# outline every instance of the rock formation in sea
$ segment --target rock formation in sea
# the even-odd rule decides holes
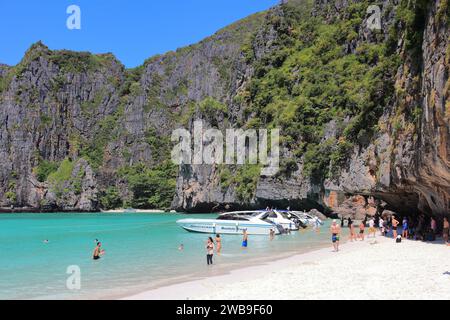
[[[273,206],[351,215],[371,214],[385,209],[406,214],[423,213],[441,215],[450,213],[450,57],[449,38],[450,0],[379,0],[381,29],[370,29],[368,22],[373,13],[366,10],[373,2],[361,0],[292,0],[239,21],[197,44],[148,59],[141,67],[127,70],[112,54],[96,55],[82,52],[52,51],[40,42],[31,46],[17,66],[0,65],[0,207],[26,207],[44,211],[93,211],[118,207],[155,208],[171,208],[181,211],[200,212]],[[174,166],[170,160],[172,130],[179,128],[192,129],[195,120],[202,120],[205,128],[281,128],[281,170],[273,177],[260,176],[260,166],[192,165]]]

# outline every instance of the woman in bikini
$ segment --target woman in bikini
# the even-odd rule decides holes
[[[392,224],[393,234],[393,238],[396,239],[398,235],[397,233],[397,229],[400,222],[398,220],[397,221],[395,216],[393,216],[392,219]]]
[[[216,251],[219,256],[221,252],[221,246],[222,248],[221,242],[221,238],[220,234],[217,234],[215,239],[216,241]]]
[[[349,238],[352,243],[355,238],[355,235],[353,223],[352,219],[349,216],[347,223],[349,230],[350,234]]]

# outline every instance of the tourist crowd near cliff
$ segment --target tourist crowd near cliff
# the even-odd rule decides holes
[[[450,212],[450,95],[449,0],[380,0],[381,29],[373,30],[367,27],[369,1],[310,0],[292,0],[234,23],[199,43],[148,59],[143,65],[134,69],[127,69],[111,54],[96,55],[83,52],[53,51],[40,42],[31,46],[17,66],[0,65],[0,205],[3,211],[20,210],[45,212],[78,211],[98,211],[118,208],[163,209],[190,212],[204,212],[272,206],[304,210],[317,209],[323,213],[358,218],[389,210],[418,219],[433,216],[440,221]],[[170,160],[172,132],[179,127],[191,130],[195,120],[202,120],[204,128],[217,128],[224,131],[228,128],[280,128],[281,156],[280,170],[276,176],[261,176],[260,165],[174,165]]]

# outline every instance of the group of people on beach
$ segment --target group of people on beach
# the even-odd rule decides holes
[[[356,235],[354,222],[351,218],[347,218],[347,226],[349,229],[349,239],[351,242],[359,240],[364,242],[366,229],[368,226],[368,237],[376,237],[377,227],[381,236],[387,236],[391,235],[398,243],[403,239],[408,239],[430,241],[434,241],[439,234],[437,220],[433,217],[427,218],[420,216],[416,219],[409,218],[405,216],[402,220],[396,215],[384,217],[378,214],[373,217],[366,216],[359,224],[359,233]],[[335,219],[331,227],[332,241],[335,252],[339,251],[339,245],[341,230],[345,224],[345,220],[342,216],[340,227]],[[442,221],[442,238],[447,246],[450,246],[449,239],[449,234],[450,226],[448,218],[444,217]],[[401,233],[398,232],[401,228]]]
[[[220,235],[221,234],[217,234],[215,238],[215,243],[212,237],[208,237],[206,244],[206,251],[207,265],[211,265],[213,264],[213,260],[214,252],[215,252],[219,255],[221,254],[222,246],[222,239]],[[242,248],[247,248],[248,246],[248,234],[246,229],[243,230]]]

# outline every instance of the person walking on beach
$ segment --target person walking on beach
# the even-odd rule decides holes
[[[435,221],[434,217],[431,218],[430,227],[433,235],[436,235],[436,231],[437,227],[436,220]]]
[[[359,234],[358,236],[361,241],[364,241],[365,238],[364,237],[366,223],[364,219],[363,222],[362,220],[359,226]]]
[[[207,241],[206,249],[207,253],[207,265],[211,265],[213,264],[214,246],[214,242],[212,238],[210,236]]]
[[[402,236],[404,239],[408,239],[409,235],[409,228],[408,221],[407,217],[404,217],[402,223]]]
[[[399,222],[394,215],[392,218],[392,226],[393,234],[393,238],[396,239],[398,234],[397,235],[397,230],[399,223]]]
[[[383,236],[385,231],[384,230],[384,223],[385,223],[383,219],[381,218],[383,217],[380,217],[378,222],[378,226],[380,233],[381,236]]]
[[[243,237],[242,246],[243,248],[247,248],[248,246],[248,236],[247,229],[244,229],[243,233]]]
[[[374,239],[375,237],[376,239],[376,235],[375,222],[374,218],[371,218],[368,222],[369,226],[368,239],[371,235],[372,233]]]
[[[353,242],[354,238],[356,241],[355,236],[355,235],[353,223],[352,219],[349,217],[347,221],[347,223],[349,230],[350,235],[349,236],[350,241]]]
[[[222,246],[221,242],[221,238],[220,234],[217,234],[216,237],[216,251],[218,255],[220,255]]]
[[[333,220],[333,222],[330,229],[332,236],[332,240],[334,251],[334,252],[338,252],[339,250],[339,246],[341,229],[336,220]]]
[[[443,226],[443,239],[445,243],[445,244],[450,245],[449,242],[449,236],[450,224],[447,217],[444,217]]]

